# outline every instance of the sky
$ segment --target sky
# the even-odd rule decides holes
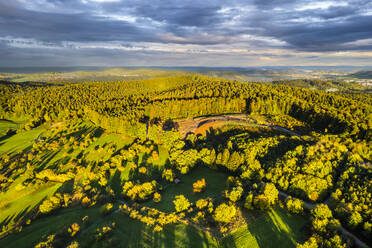
[[[262,66],[332,66],[343,65],[372,66],[372,0],[337,0],[333,1],[305,0],[194,0],[21,0],[0,0],[0,67],[49,66],[205,66],[218,67],[230,66],[239,67]]]

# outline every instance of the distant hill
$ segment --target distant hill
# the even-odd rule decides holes
[[[22,82],[70,82],[99,81],[121,81],[140,80],[152,78],[167,77],[172,76],[183,75],[187,74],[186,72],[173,70],[166,70],[143,68],[107,68],[103,69],[97,68],[89,68],[87,67],[82,70],[77,70],[69,71],[68,68],[64,71],[62,69],[58,72],[22,73],[0,73],[0,79],[6,80],[19,83]],[[33,70],[37,71],[37,68]]]
[[[372,71],[361,71],[351,74],[350,75],[350,76],[362,79],[372,79]]]

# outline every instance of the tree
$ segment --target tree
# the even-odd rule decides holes
[[[193,192],[202,192],[206,187],[206,183],[204,178],[203,178],[199,180],[198,180],[194,183],[193,184]]]
[[[52,196],[48,199],[44,200],[40,206],[39,207],[40,212],[45,214],[57,209],[61,206],[61,199],[57,196]]]
[[[228,169],[232,171],[236,171],[242,163],[242,159],[239,153],[235,151],[234,151],[229,158],[228,161],[225,165]],[[227,148],[226,150],[228,151]],[[224,153],[225,155],[225,152]]]
[[[221,163],[222,165],[226,165],[228,162],[230,157],[230,153],[228,149],[225,148],[222,154]]]
[[[303,201],[297,198],[288,197],[286,201],[286,206],[289,211],[293,213],[298,214],[302,213],[304,210]]]
[[[79,248],[79,243],[77,241],[73,241],[71,244],[66,247],[67,248]]]
[[[208,200],[204,199],[200,199],[196,202],[196,206],[198,209],[202,209],[208,206],[208,202],[209,204]]]
[[[244,207],[250,210],[253,210],[254,208],[253,202],[254,196],[251,191],[250,193],[249,191],[249,193],[246,198],[245,202]]]
[[[176,212],[181,212],[187,210],[190,206],[191,205],[187,198],[183,195],[180,195],[176,196],[174,201],[173,202],[175,206]]]
[[[276,188],[274,184],[270,183],[266,183],[265,186],[264,191],[264,195],[267,197],[269,205],[273,205],[277,202],[278,198],[279,191]]]
[[[311,212],[314,218],[321,219],[327,219],[332,218],[332,212],[326,204],[318,204],[315,208],[311,210]]]
[[[70,232],[71,237],[75,236],[80,230],[80,227],[78,223],[73,223],[68,229],[69,234]]]
[[[256,208],[260,210],[266,210],[270,208],[270,204],[269,199],[263,194],[261,194],[254,197],[253,203]]]
[[[232,205],[228,205],[225,203],[223,203],[220,205],[215,209],[213,217],[215,221],[219,222],[228,223],[235,217],[236,213],[236,208]]]
[[[270,183],[266,183],[261,190],[260,189],[261,194],[257,195],[253,198],[253,206],[258,209],[263,210],[269,209],[271,207],[276,203],[278,199],[278,195],[279,191],[276,188],[274,184]],[[249,206],[249,201],[247,204],[248,208]]]
[[[160,202],[161,200],[161,194],[157,192],[155,192],[153,197],[153,201],[156,202]]]
[[[349,217],[348,222],[348,223],[350,227],[355,228],[363,222],[363,218],[362,217],[359,213],[360,212],[354,211],[353,212]]]
[[[315,208],[311,210],[311,213],[313,217],[313,221],[312,223],[313,227],[317,232],[321,233],[325,233],[330,220],[332,217],[332,213],[328,206],[325,204],[318,204]]]
[[[331,219],[330,219],[329,223],[328,221],[327,229],[333,233],[337,233],[340,229],[341,228],[341,224],[339,220],[337,219],[333,219],[335,218]]]
[[[102,215],[108,215],[113,209],[113,204],[111,203],[106,203],[108,204],[104,204],[100,209],[101,216]]]
[[[299,244],[298,243],[297,248],[316,248],[320,247],[318,245],[318,238],[317,236],[313,236],[311,237],[303,244]]]
[[[130,181],[126,181],[123,187],[123,194],[127,196],[133,200],[145,200],[155,192],[157,184],[156,181],[146,182],[142,184],[132,184],[134,183]]]
[[[241,197],[243,193],[243,188],[240,186],[236,187],[234,187],[230,192],[226,190],[225,193],[225,197],[229,199],[230,201],[235,202],[239,200],[240,200]]]
[[[173,169],[164,169],[162,173],[162,178],[164,178],[168,181],[173,182],[174,178],[174,174],[172,170]]]

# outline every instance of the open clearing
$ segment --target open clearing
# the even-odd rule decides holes
[[[253,127],[257,127],[272,128],[281,132],[287,133],[288,135],[302,136],[297,133],[280,126],[269,124],[271,123],[261,123],[261,121],[257,121],[256,116],[254,119],[252,115],[242,114],[223,114],[225,115],[209,116],[205,116],[179,120],[175,121],[178,123],[180,135],[184,137],[191,133],[205,135],[208,130],[213,127],[217,128],[226,125],[232,125]]]
[[[188,198],[190,202],[195,203],[198,199],[210,197],[215,198],[222,196],[223,191],[225,188],[225,183],[227,178],[226,174],[204,167],[195,168],[187,174],[180,177],[181,182],[178,184],[172,184],[166,185],[162,193],[162,200],[158,203],[151,201],[146,202],[145,205],[155,208],[159,209],[161,211],[169,213],[175,211],[173,201],[177,195],[183,195]],[[193,183],[203,178],[205,178],[207,186],[205,191],[200,193],[193,193]]]

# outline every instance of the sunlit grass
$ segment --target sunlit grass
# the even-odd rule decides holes
[[[2,208],[0,208],[0,223],[4,221],[4,220],[9,221],[17,216],[20,217],[26,214],[41,202],[45,198],[54,194],[61,185],[61,183],[54,183],[45,185],[40,188],[32,187],[21,187],[21,179],[15,181],[10,189],[4,193],[0,194],[0,201]]]
[[[45,126],[41,126],[31,130],[18,133],[2,141],[0,141],[0,154],[12,152],[18,152],[23,150],[30,146],[32,146],[33,142],[38,136],[40,134],[46,130]]]
[[[201,198],[205,198],[210,197],[215,198],[221,196],[226,186],[227,175],[221,172],[216,171],[205,167],[197,167],[187,174],[180,177],[181,182],[178,184],[170,184],[161,192],[162,196],[162,200],[158,203],[150,201],[144,204],[153,207],[165,212],[171,212],[175,211],[173,201],[177,195],[183,195],[188,198],[190,202],[194,203]],[[206,188],[204,192],[198,193],[193,193],[193,183],[198,180],[202,179],[204,178],[206,182]]]
[[[263,248],[261,247],[270,248],[270,247],[277,248],[282,248],[296,247],[296,242],[302,242],[306,240],[306,236],[301,229],[307,224],[306,220],[300,216],[290,214],[285,210],[279,207],[277,207],[267,212],[269,213],[260,217],[253,222],[247,223],[249,224],[233,232],[222,240],[222,244],[226,247],[242,247]]]

